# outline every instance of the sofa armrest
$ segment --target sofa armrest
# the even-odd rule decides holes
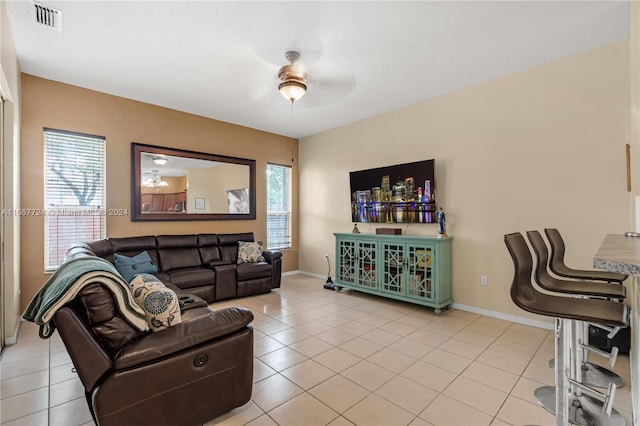
[[[184,318],[182,322],[159,332],[151,333],[140,338],[128,344],[115,356],[114,363],[116,370],[125,369],[164,358],[172,354],[197,345],[207,341],[225,336],[246,328],[253,319],[252,311],[242,308],[232,307],[215,311],[211,311],[207,308],[196,309],[188,311],[191,315]]]
[[[263,251],[263,258],[264,256],[266,262],[270,264],[272,264],[277,260],[282,258],[282,253],[279,251]]]
[[[231,265],[231,261],[215,260],[213,261],[211,261],[203,263],[202,264],[201,266],[206,268],[213,269],[217,266],[226,265]]]
[[[266,261],[267,262],[272,265],[272,272],[271,289],[279,288],[281,284],[282,264],[282,253],[278,251],[264,251],[263,255]]]

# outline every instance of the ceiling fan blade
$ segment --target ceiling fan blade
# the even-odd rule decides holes
[[[230,83],[225,87],[225,91],[231,96],[242,96],[260,102],[268,102],[273,94],[278,94],[277,87],[279,83],[277,76],[278,66],[267,63],[255,56],[252,56],[236,60],[229,65],[224,77]]]
[[[324,74],[319,70],[314,69],[309,75],[307,82],[308,89],[302,101],[306,100],[306,102],[300,102],[300,108],[304,104],[309,108],[325,106],[347,97],[356,88],[356,82],[355,73],[345,70],[331,74],[328,73]]]

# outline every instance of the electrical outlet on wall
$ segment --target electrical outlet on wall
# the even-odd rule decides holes
[[[488,283],[488,281],[487,276],[482,275],[480,279],[480,283],[481,285],[485,285],[485,287]]]

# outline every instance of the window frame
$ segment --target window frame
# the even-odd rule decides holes
[[[266,216],[267,238],[267,250],[291,250],[293,245],[292,207],[293,199],[292,195],[293,181],[293,167],[289,165],[268,162],[266,172],[267,176],[266,183],[266,188],[267,192],[266,199]],[[284,209],[278,210],[271,210],[270,201],[270,182],[268,174],[271,167],[276,167],[286,171],[286,188],[284,188],[286,201]],[[284,221],[287,228],[283,236],[282,234],[276,236],[278,244],[274,244],[272,235],[270,231],[270,218],[275,216],[285,217]]]
[[[106,192],[106,137],[83,133],[43,127],[43,181],[44,249],[44,264],[45,272],[55,271],[61,264],[67,249],[72,242],[98,240],[106,237],[106,218],[105,214]],[[94,160],[85,163],[87,172],[82,174],[84,189],[94,182],[88,182],[90,172],[96,174],[94,195],[89,198],[83,206],[80,198],[64,186],[80,182],[77,175],[65,176],[70,182],[65,184],[61,177],[56,178],[50,166],[61,161],[52,159],[57,155],[68,160],[63,154],[69,154]],[[61,147],[63,143],[72,141],[76,144],[93,144],[85,150],[73,149]],[[53,205],[52,199],[60,200],[61,204]]]

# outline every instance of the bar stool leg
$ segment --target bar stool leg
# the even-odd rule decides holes
[[[582,374],[582,383],[592,386],[607,388],[610,383],[614,383],[618,389],[624,385],[624,381],[619,375],[608,369],[592,363],[588,362],[589,342],[589,322],[582,322],[583,325],[580,331],[580,340],[582,344],[582,358],[581,362]],[[612,353],[608,357],[615,363],[616,354]],[[601,353],[594,348],[593,351],[600,353],[603,357],[608,355]],[[611,363],[609,367],[613,367]]]
[[[556,345],[555,352],[555,359],[561,361],[555,370],[555,381],[556,385],[554,390],[555,400],[556,426],[561,425],[568,425],[569,421],[569,404],[570,400],[569,371],[571,367],[570,357],[571,353],[570,351],[572,336],[570,325],[571,321],[566,319],[556,319],[557,335],[556,339],[561,343]]]
[[[536,389],[535,396],[540,405],[556,416],[556,426],[574,424],[589,426],[624,426],[626,422],[623,416],[616,410],[611,408],[616,388],[614,384],[609,384],[609,393],[606,395],[592,389],[580,382],[582,375],[581,363],[582,359],[582,346],[578,338],[583,324],[578,321],[556,318],[555,333],[555,357],[557,361],[555,371],[555,380],[556,386],[546,386]],[[600,400],[584,393],[583,391],[592,393],[605,401]]]
[[[570,346],[571,336],[570,321],[566,319],[555,318],[554,330],[555,342],[554,352],[556,361],[554,370],[555,378],[555,386],[546,386],[536,389],[534,395],[539,404],[548,411],[556,416],[556,426],[563,426],[569,424],[569,412],[570,394],[569,379],[570,357]]]
[[[609,358],[609,367],[612,368],[617,357],[617,348],[614,348],[610,354],[593,347],[589,346],[589,328],[590,324],[587,322],[583,322],[582,330],[579,331],[579,339],[583,349],[581,365],[582,371],[582,378],[581,383],[592,386],[604,388],[608,387],[610,383],[614,383],[618,389],[624,385],[624,380],[616,373],[606,368],[588,361],[588,352],[594,352],[606,358]],[[551,359],[548,364],[550,368],[555,370],[555,360]],[[596,324],[592,325],[610,330],[612,329]]]

